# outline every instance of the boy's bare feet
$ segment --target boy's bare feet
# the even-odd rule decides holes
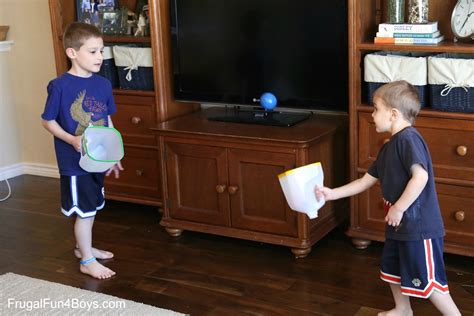
[[[94,257],[92,261],[89,260],[83,261],[80,262],[85,262],[80,264],[80,271],[85,274],[87,274],[95,278],[100,279],[106,279],[111,277],[116,274],[114,271],[97,262]]]
[[[413,316],[413,312],[411,309],[407,310],[392,309],[392,310],[382,312],[378,313],[378,316]]]
[[[114,257],[114,255],[113,253],[108,251],[102,250],[96,248],[92,248],[92,255],[98,259],[110,259]],[[82,256],[79,248],[75,248],[74,251],[75,256],[80,259],[82,258]]]

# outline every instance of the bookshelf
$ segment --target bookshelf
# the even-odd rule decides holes
[[[374,160],[380,148],[390,135],[377,134],[371,116],[372,106],[368,104],[365,85],[363,79],[363,61],[366,54],[378,51],[400,51],[436,53],[474,53],[474,42],[454,42],[450,26],[451,13],[457,0],[429,0],[429,21],[438,21],[439,29],[446,39],[438,45],[410,45],[374,44],[374,39],[379,23],[386,21],[387,0],[349,0],[349,100],[350,176],[352,180],[362,176]],[[446,229],[445,252],[470,256],[474,256],[474,206],[474,114],[437,111],[429,108],[423,108],[420,113],[415,126],[421,133],[429,146],[433,162],[438,196]],[[362,249],[368,247],[371,241],[383,241],[385,224],[380,189],[377,185],[369,191],[352,198],[350,203],[351,213],[350,226],[347,233],[353,240],[355,247]]]

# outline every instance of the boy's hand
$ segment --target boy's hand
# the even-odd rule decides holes
[[[397,227],[400,226],[402,219],[404,211],[400,210],[399,208],[394,205],[392,205],[389,210],[385,218],[385,220],[389,226]]]
[[[316,199],[318,202],[323,198],[327,201],[333,200],[337,198],[334,193],[334,190],[331,189],[326,187],[322,187],[316,186],[314,190],[316,197]]]
[[[81,142],[82,136],[80,135],[78,136],[72,136],[70,143],[74,148],[77,152],[81,152],[82,145]]]
[[[119,162],[114,165],[107,171],[106,176],[109,176],[112,172],[114,173],[114,177],[117,179],[119,178],[119,174],[121,170],[122,172],[124,169],[121,164],[121,162]]]

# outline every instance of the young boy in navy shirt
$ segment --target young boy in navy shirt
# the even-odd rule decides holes
[[[420,103],[416,89],[405,81],[396,81],[380,87],[374,94],[374,109],[372,116],[378,133],[388,132],[392,135],[389,142],[383,145],[375,161],[364,176],[348,184],[337,188],[317,187],[315,191],[318,200],[323,197],[327,200],[334,200],[358,194],[368,189],[380,180],[382,191],[384,208],[386,212],[385,244],[383,251],[380,275],[381,279],[389,283],[395,302],[395,309],[379,313],[379,315],[413,315],[410,303],[410,296],[428,298],[443,315],[461,315],[449,294],[443,258],[443,239],[445,232],[436,192],[431,158],[426,144],[416,129],[412,126],[420,109]]]
[[[66,54],[71,62],[71,67],[68,72],[51,81],[48,86],[48,96],[42,118],[42,125],[53,135],[56,155],[60,175],[61,189],[61,212],[67,216],[77,214],[74,226],[74,233],[76,241],[75,255],[80,259],[80,271],[95,278],[102,279],[110,278],[116,273],[96,260],[113,258],[113,253],[92,247],[92,229],[96,212],[103,208],[105,203],[103,186],[105,173],[90,173],[82,169],[79,165],[81,145],[81,137],[86,127],[90,124],[98,126],[113,126],[110,116],[116,112],[116,105],[113,98],[111,83],[106,79],[95,74],[99,71],[103,60],[102,53],[104,46],[101,33],[94,25],[76,22],[68,26],[64,32],[63,41]],[[107,171],[106,175],[113,173],[118,179],[119,171],[123,169],[119,162]]]

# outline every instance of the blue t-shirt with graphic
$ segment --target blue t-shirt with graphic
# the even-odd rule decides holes
[[[390,141],[381,148],[376,160],[368,169],[368,173],[372,176],[380,180],[384,202],[393,205],[400,197],[404,191],[411,177],[411,167],[415,164],[419,164],[428,172],[428,180],[426,185],[422,192],[403,214],[402,224],[396,231],[393,226],[386,225],[385,233],[387,239],[410,241],[442,237],[444,236],[444,226],[435,189],[435,184],[432,163],[428,148],[422,137],[414,127],[407,127],[391,137]]]
[[[90,77],[86,78],[76,76],[65,72],[63,75],[49,82],[48,89],[48,96],[43,114],[40,116],[45,120],[54,120],[67,132],[73,135],[82,135],[86,127],[90,124],[97,126],[108,126],[108,116],[116,112],[116,106],[113,96],[111,82],[100,76],[94,74]],[[69,176],[76,175],[83,175],[88,173],[79,166],[80,154],[71,145],[56,137],[54,139],[56,155],[60,174]]]

